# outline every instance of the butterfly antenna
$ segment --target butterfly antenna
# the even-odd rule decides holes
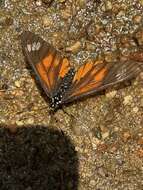
[[[64,109],[65,107],[63,105],[62,110],[63,112],[70,117],[74,119],[76,119],[74,115],[70,113],[69,113]]]

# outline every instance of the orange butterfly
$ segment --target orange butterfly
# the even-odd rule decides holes
[[[143,70],[143,51],[139,53],[141,54],[135,56],[135,61],[133,54],[131,60],[116,62],[106,63],[108,62],[98,61],[94,62],[90,61],[84,64],[75,72],[74,68],[70,68],[70,64],[68,59],[61,56],[60,52],[58,51],[45,41],[37,35],[34,34],[28,31],[22,33],[21,37],[23,52],[27,59],[29,63],[35,72],[38,77],[43,88],[46,94],[50,99],[50,104],[52,108],[56,109],[60,106],[67,103],[88,95],[91,95],[106,88],[110,86],[121,82],[125,80],[130,79],[136,76]],[[142,58],[138,60],[137,58],[138,56]]]

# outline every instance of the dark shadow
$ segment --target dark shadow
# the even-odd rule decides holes
[[[0,126],[0,190],[78,190],[78,159],[76,151],[74,146],[69,137],[65,136],[65,134],[61,131],[53,130],[46,127],[38,126],[26,126],[18,129],[13,133],[7,128]]]

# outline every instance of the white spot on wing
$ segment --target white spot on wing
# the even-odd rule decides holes
[[[27,44],[27,49],[30,53],[32,49],[31,48],[31,44]]]
[[[36,43],[35,41],[32,45],[32,51],[35,51],[36,49]]]
[[[40,49],[41,45],[41,43],[39,42],[35,43],[37,42],[33,42],[33,44],[27,44],[27,48],[29,52],[34,51],[38,51]]]
[[[29,52],[34,51],[38,51],[40,49],[41,45],[41,43],[39,42],[35,43],[37,42],[33,42],[33,44],[27,44],[27,48]]]
[[[38,51],[40,49],[41,45],[40,41],[39,43],[38,41],[36,45],[36,50]]]

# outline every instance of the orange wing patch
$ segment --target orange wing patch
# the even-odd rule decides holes
[[[97,75],[95,75],[94,80],[97,81],[102,81],[106,74],[107,70],[107,68],[103,68],[102,70],[97,73]]]
[[[96,68],[92,70],[90,74],[89,75],[89,82],[83,86],[79,87],[80,88],[71,95],[76,96],[83,94],[84,93],[85,93],[89,92],[95,89],[101,85],[103,80],[105,77],[107,72],[107,68],[105,67],[104,67],[98,71]]]
[[[45,57],[42,61],[42,62],[45,67],[46,71],[48,71],[50,67],[53,60],[53,54],[51,53],[49,53],[48,56]]]
[[[71,95],[75,96],[78,96],[84,93],[89,92],[101,85],[101,82],[97,82],[97,83],[90,84],[85,86],[74,93]]]
[[[41,63],[43,62],[36,64],[36,68],[41,78],[45,83],[48,87],[50,90],[50,85],[47,75],[47,73],[43,64]]]
[[[74,77],[73,82],[78,81],[86,75],[88,71],[89,72],[92,68],[93,66],[93,62],[91,61],[89,62],[84,65],[82,65],[76,73]]]
[[[62,64],[59,74],[59,76],[62,78],[67,74],[70,68],[69,66],[69,62],[67,58],[65,58],[62,60]]]
[[[49,82],[52,90],[53,86],[54,87],[56,80],[55,76],[58,74],[57,71],[57,69],[61,59],[59,55],[57,53],[53,58],[53,60],[51,64],[53,64],[51,66],[47,72],[49,78]]]
[[[70,68],[68,59],[64,58],[65,59],[61,60],[62,59],[59,55],[58,52],[55,56],[53,53],[49,53],[43,60],[43,61],[37,64],[36,63],[36,68],[41,78],[45,83],[48,87],[49,90],[51,90],[53,89],[56,82],[59,77],[63,77],[62,78],[66,75]]]
[[[102,61],[97,61],[93,63],[94,62],[90,61],[80,67],[78,71],[76,73],[74,77],[73,82],[78,81],[76,82],[80,81],[80,79],[84,77],[94,66],[100,64],[104,62]],[[92,72],[92,74],[96,73],[97,71],[97,69],[94,69]]]

